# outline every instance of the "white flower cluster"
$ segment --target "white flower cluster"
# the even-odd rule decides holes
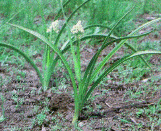
[[[52,28],[57,34],[59,31],[59,20],[55,20],[57,21],[52,22],[50,26],[47,30],[47,34],[48,33],[52,31]]]
[[[75,34],[80,33],[78,32],[84,33],[84,30],[81,24],[81,23],[80,19],[77,24],[73,26],[73,28],[71,30],[72,33]]]

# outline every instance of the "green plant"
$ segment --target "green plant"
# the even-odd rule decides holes
[[[136,113],[137,117],[139,117],[144,114],[145,110],[144,112],[144,109],[138,109],[138,111]]]
[[[38,123],[38,125],[42,125],[42,124],[45,120],[46,119],[46,115],[43,113],[39,114],[38,114],[36,118],[36,119]]]
[[[95,80],[95,78],[99,72],[108,61],[119,48],[120,50],[121,46],[128,40],[124,40],[119,43],[103,60],[96,68],[96,69],[94,68],[96,64],[96,61],[100,53],[104,48],[110,44],[111,44],[110,42],[106,43],[106,39],[109,37],[116,26],[114,26],[114,27],[108,35],[105,40],[102,46],[94,56],[91,60],[85,72],[83,77],[81,78],[80,70],[81,70],[80,66],[79,62],[80,63],[79,49],[75,52],[77,52],[77,56],[73,53],[75,53],[74,48],[72,48],[73,45],[71,44],[72,53],[74,62],[76,78],[77,78],[78,86],[78,90],[76,85],[76,87],[74,87],[75,96],[75,114],[73,119],[73,123],[75,123],[77,121],[79,114],[79,113],[82,109],[85,103],[91,94],[92,92],[105,76],[112,71],[119,65],[125,61],[133,57],[138,56],[145,54],[161,53],[161,52],[153,51],[142,51],[134,53],[130,55],[124,57],[116,62],[110,67],[106,70]],[[141,29],[150,24],[151,22],[151,25],[154,21],[152,23],[152,21],[149,23],[147,23],[141,26],[132,32],[129,36],[131,36],[133,35]],[[135,49],[133,48],[128,45],[133,51]],[[77,45],[77,48],[79,48],[79,42]],[[116,25],[122,20],[123,19],[121,19]],[[91,84],[91,86],[88,90],[88,88]],[[125,14],[124,18],[126,16]]]
[[[8,24],[21,29],[41,39],[46,45],[46,46],[43,58],[43,77],[40,71],[34,62],[29,57],[16,47],[10,45],[0,41],[0,46],[7,47],[14,50],[20,54],[33,66],[37,73],[43,86],[43,90],[45,91],[47,90],[51,74],[58,60],[61,59],[68,72],[73,85],[74,93],[75,107],[75,111],[72,124],[76,124],[80,113],[85,103],[88,99],[93,91],[103,79],[106,76],[122,63],[134,57],[138,56],[148,65],[141,55],[148,54],[161,54],[161,52],[157,51],[137,51],[130,45],[127,43],[127,39],[138,38],[149,34],[150,32],[144,34],[138,35],[134,35],[139,31],[144,28],[161,20],[161,18],[156,19],[146,23],[131,32],[128,36],[124,37],[117,37],[112,35],[113,31],[122,20],[128,15],[131,10],[128,12],[113,26],[108,34],[95,34],[82,36],[81,33],[85,32],[86,29],[99,26],[100,25],[91,25],[83,29],[80,20],[75,27],[74,25],[70,33],[70,30],[68,24],[74,14],[83,6],[91,0],[87,0],[76,9],[68,18],[64,15],[66,20],[59,32],[57,25],[58,21],[57,20],[48,28],[47,32],[51,32],[50,33],[49,39],[35,31],[13,24]],[[103,43],[91,60],[88,65],[84,74],[82,74],[81,70],[80,47],[81,41],[86,40],[92,38],[101,38],[105,39]],[[97,76],[100,72],[104,66],[109,60],[123,45],[127,46],[130,49],[135,53],[125,56],[117,61],[98,76]],[[119,42],[115,47],[100,63],[97,67],[95,67],[98,58],[101,52],[109,45],[113,44],[115,42]],[[67,28],[69,39],[60,49],[58,43],[60,38],[66,26]],[[63,53],[64,53],[69,49],[71,49],[71,55],[73,59],[74,67],[74,74],[71,68]],[[54,35],[58,32],[57,36],[53,44],[51,38],[53,28],[55,30]],[[109,38],[114,38],[111,42]],[[71,33],[74,34],[73,38]],[[64,7],[62,6],[62,12]],[[54,60],[52,59],[56,56]]]
[[[5,112],[4,103],[5,99],[3,95],[1,93],[0,95],[2,102],[1,106],[2,110],[2,116],[0,116],[0,122],[1,122],[5,121],[6,117],[5,119]]]
[[[61,130],[62,128],[62,124],[59,119],[55,118],[57,117],[52,117],[52,120],[54,124],[52,127],[53,130]],[[59,115],[59,114],[58,113],[58,115]]]
[[[20,105],[22,105],[24,101],[24,98],[19,98],[19,95],[18,97],[17,92],[13,92],[15,91],[11,92],[12,94],[12,101],[13,99],[16,104],[16,108],[15,106],[16,110]]]
[[[53,56],[54,58],[55,53],[58,53],[54,51],[50,52],[52,48],[51,44],[55,46],[57,51],[58,50],[59,50],[57,46],[61,35],[67,24],[76,12],[83,6],[88,2],[91,0],[88,0],[82,4],[74,11],[73,12],[69,17],[67,21],[63,26],[60,31],[59,30],[56,26],[57,26],[58,22],[58,20],[57,20],[54,22],[52,24],[48,29],[47,32],[50,32],[49,41],[43,36],[42,36],[36,32],[27,29],[20,26],[15,25],[13,24],[9,24],[11,25],[20,28],[29,32],[32,34],[34,34],[38,37],[44,41],[46,41],[48,43],[45,48],[45,51],[43,57],[43,76],[42,74],[32,59],[28,57],[25,53],[16,47],[5,43],[3,42],[1,42],[0,46],[3,46],[11,49],[14,50],[25,58],[27,62],[29,62],[33,67],[37,73],[39,77],[43,87],[43,89],[45,92],[48,88],[49,83],[52,72],[50,71],[53,70],[56,65],[58,58],[53,61]],[[55,31],[56,32],[53,32],[54,35],[59,31],[58,35],[57,34],[56,40],[54,44],[52,44],[51,36],[52,36],[52,29],[54,25]],[[68,4],[70,0],[69,0],[62,6],[64,7]],[[56,20],[60,14],[59,12],[55,18]],[[60,54],[62,52],[60,51],[59,51]],[[88,39],[91,37],[90,35]],[[58,11],[61,12],[61,11],[62,10]],[[86,37],[85,39],[87,39]]]

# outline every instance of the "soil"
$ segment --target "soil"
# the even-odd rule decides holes
[[[28,127],[28,130],[32,130],[34,131],[39,130],[43,131],[56,130],[73,130],[71,123],[74,111],[73,89],[70,81],[67,81],[67,88],[60,89],[57,87],[51,88],[46,92],[41,92],[41,86],[36,73],[33,68],[31,68],[27,63],[21,70],[22,72],[26,72],[26,77],[19,81],[16,79],[17,74],[10,72],[13,68],[13,67],[17,68],[17,65],[10,66],[8,62],[9,68],[8,71],[5,66],[0,66],[0,75],[2,78],[2,80],[7,80],[1,87],[1,92],[5,99],[4,103],[0,99],[0,105],[4,104],[6,120],[0,123],[0,130],[10,131],[12,127],[18,127],[13,130],[25,130],[25,127]],[[140,109],[148,108],[150,106],[156,106],[159,101],[161,97],[161,91],[160,87],[161,83],[161,79],[153,83],[153,85],[147,85],[147,86],[151,92],[143,92],[139,97],[133,98],[127,92],[132,89],[135,94],[144,84],[145,86],[147,81],[150,81],[151,75],[157,76],[161,76],[161,72],[156,71],[144,76],[141,80],[136,82],[132,82],[128,84],[119,84],[119,77],[115,75],[118,73],[117,70],[115,72],[108,75],[107,77],[113,80],[107,80],[107,85],[101,85],[96,88],[92,94],[91,98],[86,104],[83,110],[80,115],[79,120],[79,127],[84,131],[92,131],[94,130],[101,131],[104,129],[112,131],[124,131],[129,129],[146,130],[144,131],[151,130],[150,119],[144,113],[138,117],[135,113]],[[82,71],[84,71],[89,61],[96,51],[100,45],[96,45],[92,47],[87,46],[81,51],[82,57]],[[34,120],[37,120],[37,115],[41,113],[41,112],[45,112],[46,117],[45,121],[41,124],[36,121],[33,125]],[[152,64],[159,65],[161,64],[161,55],[154,55],[150,61]],[[123,55],[124,47],[112,58],[111,63],[115,61]],[[65,77],[63,72],[59,71],[53,76],[52,81],[54,81],[56,77],[63,78]],[[100,57],[98,61],[100,61],[113,47],[111,45],[109,49],[104,50]],[[161,125],[154,125],[153,129],[157,131],[161,130]],[[158,37],[154,36],[150,36],[154,40],[158,40],[161,35],[161,31]],[[42,59],[42,55],[36,55],[34,59]],[[159,121],[159,116],[154,114],[153,118],[154,117]],[[155,90],[154,91],[153,86],[155,86],[159,89]],[[2,114],[2,110],[0,107],[0,117]],[[51,81],[50,86],[52,87],[54,85]],[[142,126],[139,128],[139,123],[142,123]],[[41,68],[40,64],[37,65]],[[60,128],[57,127],[61,124]],[[20,102],[18,104],[16,100]]]

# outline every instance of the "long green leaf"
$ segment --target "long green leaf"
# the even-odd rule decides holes
[[[101,48],[101,51],[109,45],[115,42],[118,42],[122,40],[127,39],[138,38],[149,34],[150,33],[152,32],[147,32],[149,33],[145,33],[137,36],[133,36],[123,37],[116,39],[114,39],[114,40],[107,43]],[[89,35],[85,36],[80,39],[81,41],[91,38],[98,38],[103,37],[103,38],[107,37],[107,34],[95,34],[93,35]],[[50,70],[53,70],[54,66],[57,62],[59,58],[58,55],[54,60],[53,62]],[[62,53],[65,53],[70,47],[70,45],[67,44],[71,41],[69,41],[66,43],[68,46],[65,47],[62,51]],[[73,41],[73,45],[74,44],[78,41]],[[93,58],[95,57],[94,55]],[[111,38],[113,38],[112,36]]]
[[[92,75],[92,77],[91,77],[90,84],[102,68],[103,68],[103,66],[105,65],[112,56],[110,55],[110,53],[112,54],[113,52],[111,51],[107,56],[109,56],[109,57],[105,57],[97,67]],[[137,36],[132,36],[130,37],[130,36],[124,37],[122,38],[122,40],[132,39],[131,38],[138,38],[150,34],[152,31],[149,32],[144,34],[142,34]],[[107,43],[104,48],[101,49],[102,51],[107,45],[110,45]],[[131,49],[135,50],[131,47]],[[119,39],[116,39],[116,40],[119,40],[120,38]],[[115,40],[114,40],[115,41]],[[111,43],[111,42],[110,42]],[[110,57],[111,56],[111,57]]]
[[[114,37],[115,39],[114,40],[107,43],[101,48],[101,51],[109,45],[115,42],[118,42],[122,40],[127,39],[138,38],[149,34],[150,33],[152,32],[147,32],[149,33],[140,34],[142,35],[135,36],[121,37],[116,39],[116,37]],[[85,36],[80,39],[81,41],[92,38],[98,38],[103,37],[104,38],[108,35],[106,34],[96,34],[94,35],[89,35]],[[52,65],[49,70],[52,71],[53,71],[54,68],[56,64],[59,59],[59,56],[57,56],[54,60],[52,64]],[[68,46],[65,47],[62,51],[62,53],[65,53],[70,47],[70,45],[67,44],[71,41],[67,41],[66,45],[68,45]],[[74,44],[78,41],[73,41],[73,45]],[[112,36],[111,38],[113,38]],[[94,59],[94,56],[93,57]]]
[[[93,27],[100,27],[105,28],[111,30],[111,28],[107,26],[96,24],[94,25],[90,25],[84,28],[85,29],[87,29]],[[125,43],[125,47],[126,46],[134,52],[137,52],[137,50],[129,44],[127,43]],[[152,68],[150,66],[142,56],[139,56],[146,65],[150,68]],[[115,36],[116,35],[111,34],[111,37],[117,39],[119,38]]]
[[[111,66],[103,73],[101,73],[103,74],[99,76],[97,80],[96,80],[92,86],[88,91],[84,99],[84,102],[82,103],[86,102],[86,101],[89,97],[91,93],[102,80],[105,76],[111,72],[117,67],[124,62],[134,57],[146,54],[161,54],[161,51],[140,51],[136,52],[130,55],[124,57],[117,61]]]
[[[102,68],[109,59],[119,50],[128,39],[124,39],[126,40],[123,40],[109,53],[100,64],[97,68],[92,75],[93,76],[97,76],[95,75],[99,73],[97,72],[100,71],[100,67],[102,70]],[[139,27],[127,36],[132,36],[138,32],[140,30],[152,24],[154,24],[154,23],[159,21],[160,19],[161,21],[161,18],[157,18],[159,19],[153,20],[151,21],[146,23]],[[94,77],[91,78],[93,79]]]
[[[140,35],[134,36],[120,37],[115,38],[117,37],[115,36],[110,36],[111,39],[116,39],[110,42],[111,43],[112,43],[120,41],[126,39],[136,38],[144,36],[149,34],[150,33],[152,32],[148,32]],[[109,35],[107,34],[94,34],[90,35],[87,35],[81,38],[80,37],[80,41],[82,41],[92,38],[105,38]],[[68,40],[63,48],[61,48],[63,54],[64,53],[70,48],[69,42],[71,41]],[[100,49],[105,49],[103,48],[107,47],[108,44],[106,44],[103,46],[104,47]],[[78,41],[73,41],[73,45],[74,44]]]
[[[112,43],[120,41],[124,39],[128,39],[140,37],[144,36],[149,34],[150,32],[147,33],[145,33],[138,36],[121,37],[111,36],[109,37],[112,39],[117,39],[115,40],[110,42],[110,43],[114,42]],[[80,41],[82,41],[92,38],[105,38],[109,35],[107,34],[93,34],[91,35],[87,35],[81,38]],[[69,42],[71,41],[69,40],[64,44],[66,45],[63,45],[61,49],[63,54],[64,53],[70,48]],[[106,43],[103,47],[105,47],[103,48],[107,47],[107,45]],[[74,44],[78,41],[73,41],[73,45]],[[72,39],[74,38],[73,36]],[[58,59],[57,57],[56,59]]]
[[[143,34],[135,36],[130,36],[119,38],[109,42],[103,46],[102,47],[101,49],[100,47],[100,52],[104,49],[109,45],[115,42],[128,39],[137,38],[144,36],[152,32],[150,30],[150,32]],[[83,89],[85,90],[82,90],[83,94],[86,94],[87,88],[85,88],[89,86],[89,83],[90,85],[93,81],[93,80],[97,74],[92,74],[92,76],[90,80],[89,78],[89,82],[83,85],[83,84],[81,85],[85,87]],[[100,70],[100,68],[98,68],[94,71],[97,72],[101,71]],[[93,58],[98,54],[95,54],[95,56],[94,55],[92,59],[95,59]],[[84,79],[84,81],[82,83],[86,81]],[[81,97],[84,98],[84,96]]]
[[[101,50],[98,50],[95,56],[93,57],[88,65],[86,70],[82,81],[82,85],[84,85],[84,88],[86,88],[88,87],[91,77],[93,71],[97,60],[99,55],[101,52]],[[105,45],[108,39],[114,30],[121,21],[135,8],[133,7],[132,9],[127,12],[124,16],[119,19],[117,23],[113,26],[108,35],[105,39],[101,48]],[[85,83],[86,81],[86,85]],[[87,89],[85,89],[83,89],[85,90]]]
[[[125,44],[124,42],[125,46],[126,46],[134,52],[137,52],[137,50],[131,45],[126,42]],[[142,56],[139,56],[146,65],[151,69],[150,65],[148,63]],[[113,38],[117,39],[119,37],[117,37],[113,35]],[[152,32],[155,30],[151,31]]]
[[[47,38],[35,31],[25,28],[24,27],[13,24],[8,24],[15,27],[16,27],[25,31],[35,36],[40,39],[54,50],[54,52],[56,52],[58,56],[59,56],[66,68],[70,76],[74,89],[78,88],[77,87],[75,81],[74,76],[71,69],[70,68],[70,67],[65,58],[62,54],[60,50],[48,41]],[[77,90],[73,91],[76,93],[77,93]]]
[[[11,45],[7,44],[3,42],[0,42],[0,46],[6,47],[17,52],[18,53],[23,56],[28,63],[31,64],[31,65],[35,70],[37,73],[39,77],[41,82],[43,82],[42,76],[40,71],[37,67],[33,60],[31,59],[24,53],[19,49]]]
[[[120,37],[121,38],[111,37],[109,38],[113,39],[114,38],[116,40],[110,41],[110,42],[105,44],[101,49],[101,51],[109,45],[115,42],[118,42],[122,40],[127,39],[138,38],[149,34],[150,33],[152,32],[148,32],[140,35],[134,36]],[[93,34],[91,35],[87,35],[81,38],[80,41],[82,41],[92,38],[102,38],[100,37],[105,38],[109,35],[107,34]],[[61,47],[62,53],[65,53],[70,47],[69,42],[71,41],[68,40],[65,45],[68,45],[63,47],[62,49]],[[60,58],[56,57],[55,60],[54,60],[52,65],[54,65],[58,62],[55,62]],[[72,44],[74,44],[78,41],[76,40],[72,42],[74,43]]]
[[[131,45],[127,43],[125,43],[125,47],[126,46],[134,52],[137,52],[137,50]],[[151,69],[151,67],[147,61],[141,56],[139,56],[146,65]]]

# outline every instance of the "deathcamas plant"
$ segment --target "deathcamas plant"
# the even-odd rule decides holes
[[[63,63],[69,74],[73,87],[74,93],[75,107],[75,111],[72,124],[76,124],[79,116],[82,110],[85,103],[88,99],[93,91],[103,79],[108,74],[114,70],[114,69],[125,61],[131,58],[138,56],[145,62],[145,64],[149,66],[147,62],[143,58],[141,55],[148,54],[161,54],[161,52],[157,51],[137,51],[130,45],[127,42],[128,39],[137,38],[144,36],[150,33],[150,32],[140,35],[136,35],[140,30],[157,22],[161,20],[161,18],[156,19],[146,23],[131,32],[128,36],[124,37],[116,37],[112,35],[112,33],[116,27],[121,21],[124,18],[128,15],[131,10],[124,15],[115,25],[111,28],[101,25],[91,25],[84,28],[83,27],[80,21],[70,29],[69,28],[68,24],[73,15],[84,5],[91,0],[87,0],[87,1],[80,5],[66,20],[62,28],[59,30],[57,26],[59,21],[55,20],[47,30],[52,37],[52,32],[54,29],[55,34],[58,33],[53,44],[50,36],[49,39],[35,31],[14,24],[10,24],[10,25],[21,29],[28,32],[33,35],[41,39],[47,46],[44,55],[43,65],[45,65],[43,68],[43,77],[37,67],[31,59],[27,57],[24,53],[15,47],[1,42],[0,45],[1,46],[7,47],[16,51],[22,55],[35,69],[42,83],[44,91],[48,90],[48,85],[51,73],[56,65],[57,61],[60,59]],[[81,72],[81,60],[80,47],[83,40],[94,38],[101,38],[105,38],[103,43],[91,59],[84,73]],[[102,73],[102,69],[109,60],[124,44],[126,46],[134,52],[129,55],[125,56],[114,63]],[[86,30],[93,27],[99,27],[108,28],[109,32],[108,34],[97,34],[85,35]],[[105,48],[114,43],[115,42],[119,42],[110,53],[109,52],[102,61],[97,65],[97,60],[100,54]],[[66,26],[68,31],[69,40],[59,49],[58,44],[60,37]],[[67,60],[63,54],[70,49],[71,55],[73,59],[74,67],[74,74]],[[54,59],[54,54],[56,56]],[[96,75],[101,74],[98,76]]]
[[[54,22],[52,22],[46,32],[47,33],[49,34],[48,38],[34,31],[23,27],[18,25],[8,23],[10,20],[5,23],[8,24],[12,26],[17,27],[34,35],[39,38],[46,43],[44,52],[43,56],[42,67],[43,67],[42,72],[41,72],[32,59],[27,56],[23,51],[16,47],[12,45],[8,44],[4,42],[0,42],[0,46],[8,48],[15,51],[24,57],[27,62],[34,68],[38,75],[41,83],[42,83],[42,87],[43,91],[46,91],[48,88],[51,76],[59,58],[57,57],[54,61],[54,56],[59,52],[59,54],[62,54],[65,44],[64,45],[59,51],[58,47],[59,44],[58,44],[60,37],[65,29],[67,24],[78,10],[91,0],[87,0],[75,9],[71,14],[64,25],[63,25],[61,29],[59,28],[60,22],[61,21],[57,20],[62,11],[62,9],[59,10],[57,15],[55,18]],[[63,8],[68,5],[71,0],[68,0],[63,6]],[[53,41],[51,39],[54,37],[55,38],[55,42],[51,42]],[[45,20],[43,16],[45,15],[42,15],[43,22]],[[53,48],[57,50],[58,51],[53,50]],[[43,14],[43,12],[41,13]],[[46,35],[48,34],[44,34]]]
[[[79,39],[80,33],[83,33],[84,31],[83,29],[80,20],[71,30],[71,31],[76,37],[76,41],[74,42],[70,42],[71,44],[71,52],[73,57],[75,73],[76,79],[78,83],[77,86],[73,83],[74,90],[75,104],[75,112],[73,120],[73,123],[76,123],[78,119],[80,113],[85,103],[88,99],[94,89],[95,89],[105,76],[111,72],[118,66],[131,58],[138,56],[145,62],[145,64],[149,66],[147,62],[141,56],[141,55],[148,54],[161,54],[161,52],[159,51],[136,51],[132,46],[127,43],[127,40],[133,38],[144,36],[150,33],[142,34],[143,35],[134,36],[137,32],[146,27],[153,24],[158,21],[161,20],[161,18],[154,20],[144,24],[133,31],[126,37],[120,38],[114,37],[112,38],[116,38],[108,43],[107,40],[110,36],[112,32],[119,23],[128,13],[126,15],[121,18],[111,30],[106,37],[102,45],[98,50],[94,56],[93,56],[88,65],[84,74],[81,73],[80,51],[80,41],[84,39]],[[103,72],[101,73],[102,69],[104,66],[109,60],[124,44],[134,52],[130,55],[125,56],[117,61]],[[117,41],[121,41],[115,47],[100,63],[96,68],[96,62],[102,50],[106,48],[109,45]],[[76,48],[75,52],[73,43],[77,43],[75,44]],[[98,74],[102,74],[97,77],[96,77]],[[73,79],[72,76],[71,79]]]

